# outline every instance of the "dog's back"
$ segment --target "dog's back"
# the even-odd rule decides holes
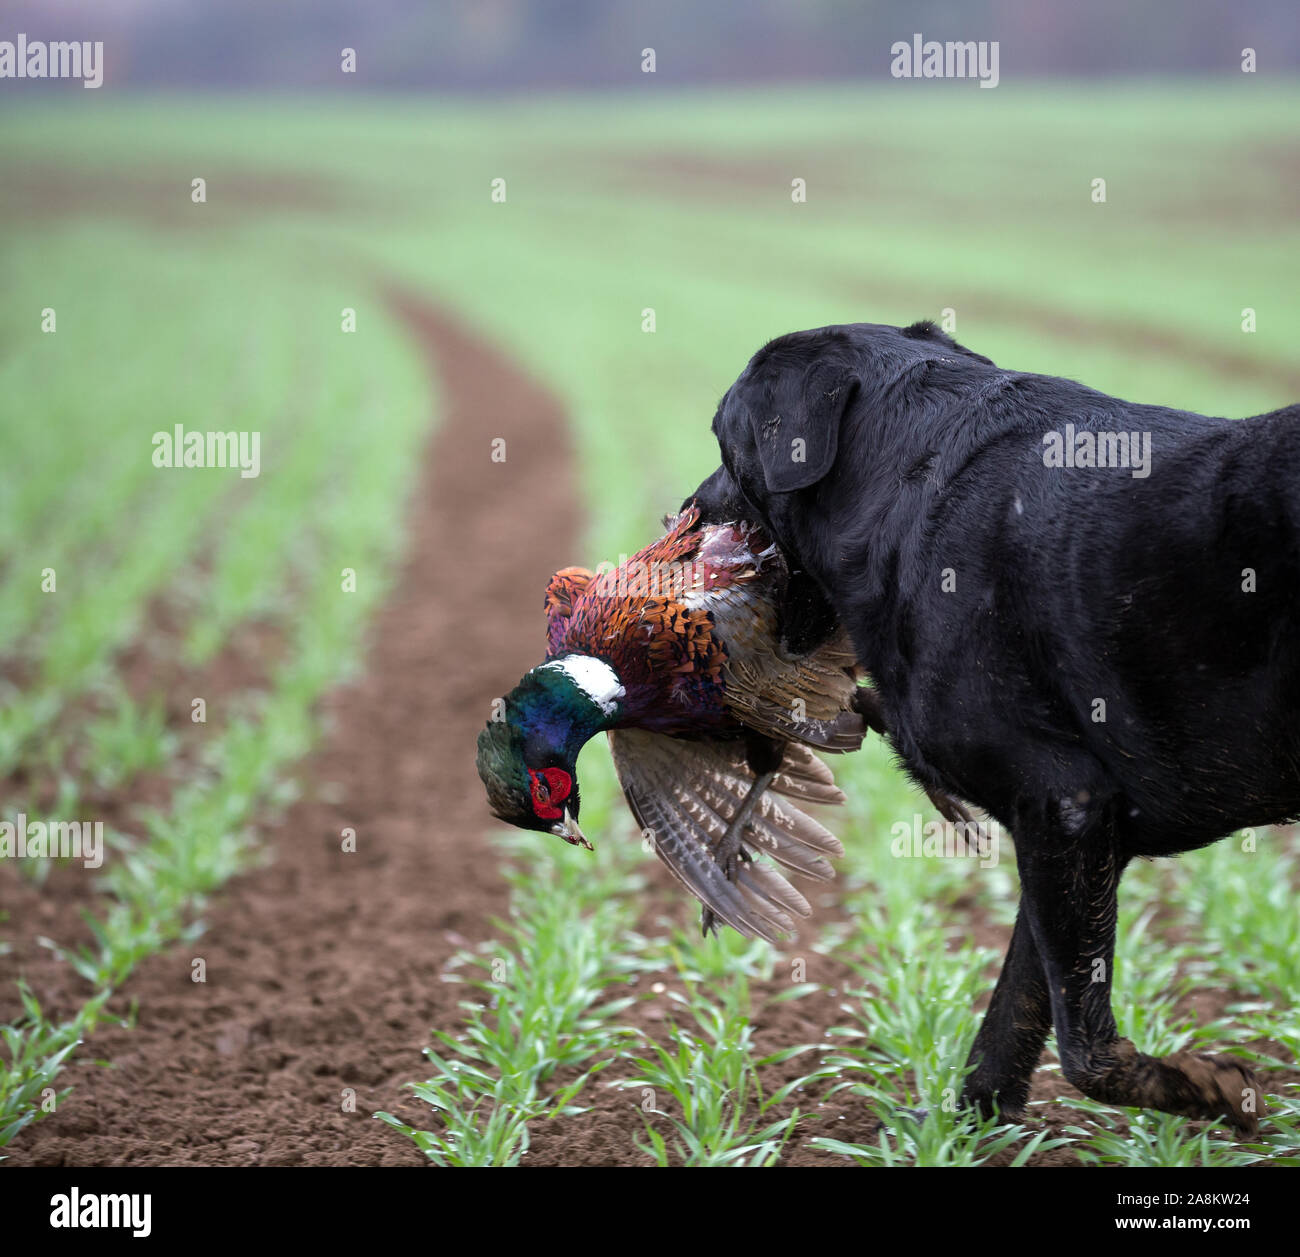
[[[771,495],[742,457],[733,471],[784,544],[815,577],[846,624],[880,692],[899,751],[918,773],[1007,819],[1027,788],[1065,800],[1114,801],[1135,854],[1154,854],[1201,845],[1240,825],[1280,820],[1300,811],[1300,407],[1237,422],[1122,401],[1064,379],[1002,370],[923,324],[911,330],[852,324],[781,338],[756,355],[714,421],[724,450],[754,439],[748,417],[760,404],[787,413],[771,371],[794,364],[852,372],[856,394],[841,414],[834,457],[815,485]],[[750,373],[768,382],[760,398],[744,388]]]
[[[1235,827],[1280,820],[1300,811],[1300,558],[1296,503],[1300,482],[1300,430],[1287,412],[1236,422],[1131,404],[1039,376],[1014,380],[1013,417],[1001,434],[986,436],[919,509],[920,526],[902,536],[895,572],[898,604],[886,617],[910,627],[881,666],[911,677],[912,699],[899,713],[902,725],[915,728],[921,755],[952,764],[946,749],[929,745],[958,731],[975,780],[993,758],[1002,764],[1008,797],[1023,794],[1026,768],[1063,798],[1111,793],[1120,805],[1119,826],[1135,854],[1157,854],[1210,842]],[[1001,687],[1007,728],[980,730],[961,718],[982,673]],[[939,424],[963,422],[959,407]]]

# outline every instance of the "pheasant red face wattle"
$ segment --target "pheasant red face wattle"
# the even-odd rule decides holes
[[[550,767],[541,771],[529,769],[530,789],[534,810],[539,818],[547,820],[559,820],[563,811],[556,805],[563,802],[572,791],[572,781],[569,775],[558,767]]]

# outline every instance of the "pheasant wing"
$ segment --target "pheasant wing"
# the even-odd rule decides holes
[[[785,562],[776,547],[755,526],[741,522],[704,529],[692,570],[698,575],[683,595],[683,603],[693,612],[706,611],[715,637],[725,646],[725,704],[738,722],[766,736],[838,752],[858,750],[866,733],[864,721],[854,708],[859,669],[853,647],[842,630],[817,649],[802,655],[788,654],[781,644],[776,601],[788,578]]]
[[[810,905],[775,866],[752,859],[742,863],[731,881],[716,858],[718,844],[754,780],[738,744],[684,740],[633,729],[620,729],[608,734],[615,768],[630,808],[660,858],[686,889],[740,934],[774,942],[794,932],[798,918],[810,915]],[[830,832],[790,802],[792,798],[814,803],[844,802],[829,769],[806,748],[791,745],[781,771],[764,796],[747,832],[746,854],[762,853],[785,867],[821,881],[834,877],[830,859],[844,854],[841,844]]]

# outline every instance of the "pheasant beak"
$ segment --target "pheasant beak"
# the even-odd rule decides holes
[[[552,826],[550,831],[572,845],[579,845],[589,850],[595,850],[580,829],[576,820],[566,806],[564,810],[563,819]]]

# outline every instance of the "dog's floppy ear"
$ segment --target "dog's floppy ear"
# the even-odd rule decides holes
[[[768,378],[754,381],[747,391],[748,421],[768,492],[787,493],[818,483],[830,470],[836,459],[841,421],[857,388],[857,378],[843,364],[817,363],[802,370],[791,365],[771,372]]]

